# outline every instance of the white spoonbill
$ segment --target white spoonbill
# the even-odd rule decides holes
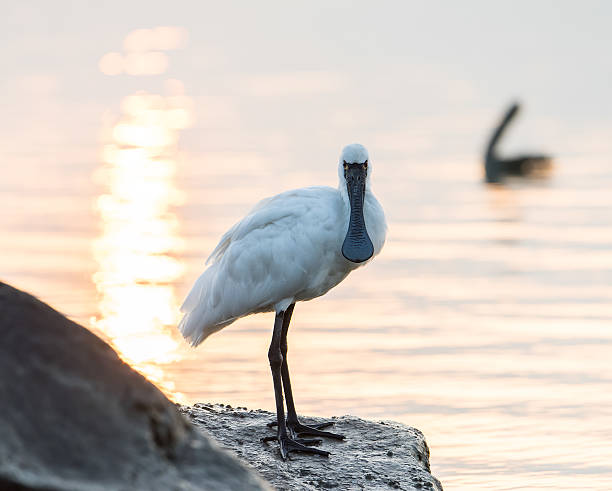
[[[317,186],[288,191],[261,201],[241,220],[225,233],[207,261],[210,265],[197,280],[181,307],[184,316],[179,325],[180,332],[195,347],[210,335],[244,316],[255,313],[272,311],[276,312],[272,338],[268,354],[274,386],[277,416],[277,438],[283,460],[292,451],[325,455],[330,453],[310,446],[321,441],[299,438],[308,435],[343,439],[343,436],[320,430],[329,424],[312,427],[301,424],[298,420],[291,389],[287,359],[287,333],[295,303],[319,297],[341,282],[353,270],[365,264],[381,251],[385,240],[386,224],[383,209],[371,191],[370,183],[372,168],[366,148],[359,144],[350,144],[342,150],[338,165],[339,188]],[[283,388],[287,407],[287,418],[284,411]]]

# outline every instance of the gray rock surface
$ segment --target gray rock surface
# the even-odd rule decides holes
[[[275,415],[267,411],[208,404],[196,404],[192,406],[182,406],[181,411],[191,419],[193,423],[210,433],[217,441],[256,468],[278,490],[316,490],[325,489],[348,490],[443,490],[440,482],[431,475],[429,465],[429,451],[423,435],[420,431],[393,421],[373,422],[350,416],[331,418],[336,424],[329,430],[346,435],[346,441],[325,439],[320,447],[333,453],[328,458],[317,456],[292,453],[287,463],[281,460],[276,441],[266,444],[261,441],[263,437],[275,434],[275,430],[267,427],[268,422],[275,420]],[[303,423],[321,423],[326,420],[319,418],[303,418]]]
[[[89,490],[258,490],[270,488],[259,475],[194,428],[158,389],[120,360],[117,355],[105,342],[30,295],[0,282],[0,489]]]

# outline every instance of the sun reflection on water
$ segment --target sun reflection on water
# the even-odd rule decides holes
[[[165,377],[163,365],[178,361],[184,357],[183,347],[175,329],[179,312],[173,284],[183,273],[184,267],[177,254],[182,248],[178,220],[172,209],[182,202],[182,193],[174,186],[178,135],[180,130],[192,125],[193,113],[192,100],[184,94],[182,83],[177,80],[167,80],[165,96],[142,91],[125,97],[121,104],[121,116],[107,129],[102,154],[102,163],[95,176],[106,191],[97,198],[96,206],[101,222],[101,235],[94,241],[93,252],[99,268],[92,278],[99,294],[98,315],[91,320],[92,327],[100,331],[127,362],[146,376],[174,399],[182,400],[182,396],[174,390],[174,384]]]

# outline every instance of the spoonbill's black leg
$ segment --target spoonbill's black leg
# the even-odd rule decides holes
[[[285,418],[282,388],[281,369],[283,362],[283,355],[281,351],[281,343],[285,312],[280,312],[276,315],[273,334],[268,354],[274,386],[277,416],[277,437],[280,447],[280,451],[283,461],[287,459],[289,452],[299,452],[323,455],[328,456],[329,452],[307,446],[292,438],[287,433],[287,428]]]
[[[297,414],[294,403],[291,386],[287,361],[287,350],[288,352],[287,337],[288,329],[295,304],[291,304],[286,311],[283,319],[280,346],[283,361],[281,368],[282,382],[286,399],[287,409],[287,416],[286,425],[293,436],[315,436],[331,438],[342,440],[346,437],[342,435],[320,430],[333,425],[333,421],[317,425],[309,426],[301,424],[298,420]]]

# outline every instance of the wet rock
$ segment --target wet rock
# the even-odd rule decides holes
[[[160,391],[119,359],[117,355],[105,342],[30,295],[0,282],[0,489],[41,490],[259,490],[270,488],[258,475],[193,427]],[[194,408],[193,413],[207,420],[210,413]]]
[[[319,447],[332,452],[329,458],[291,453],[288,462],[282,462],[276,442],[263,443],[261,438],[275,434],[275,429],[266,425],[276,417],[272,412],[242,408],[231,409],[221,405],[199,403],[192,407],[184,406],[180,408],[183,413],[190,416],[194,424],[207,432],[228,450],[241,452],[241,458],[254,467],[278,490],[318,490],[323,489],[346,490],[416,490],[420,489],[443,490],[440,482],[430,473],[428,448],[422,433],[418,430],[393,421],[373,422],[351,416],[335,417],[332,431],[346,435],[345,441],[325,439]],[[327,421],[321,418],[302,418],[304,423],[322,423]],[[237,440],[242,442],[239,446]]]

